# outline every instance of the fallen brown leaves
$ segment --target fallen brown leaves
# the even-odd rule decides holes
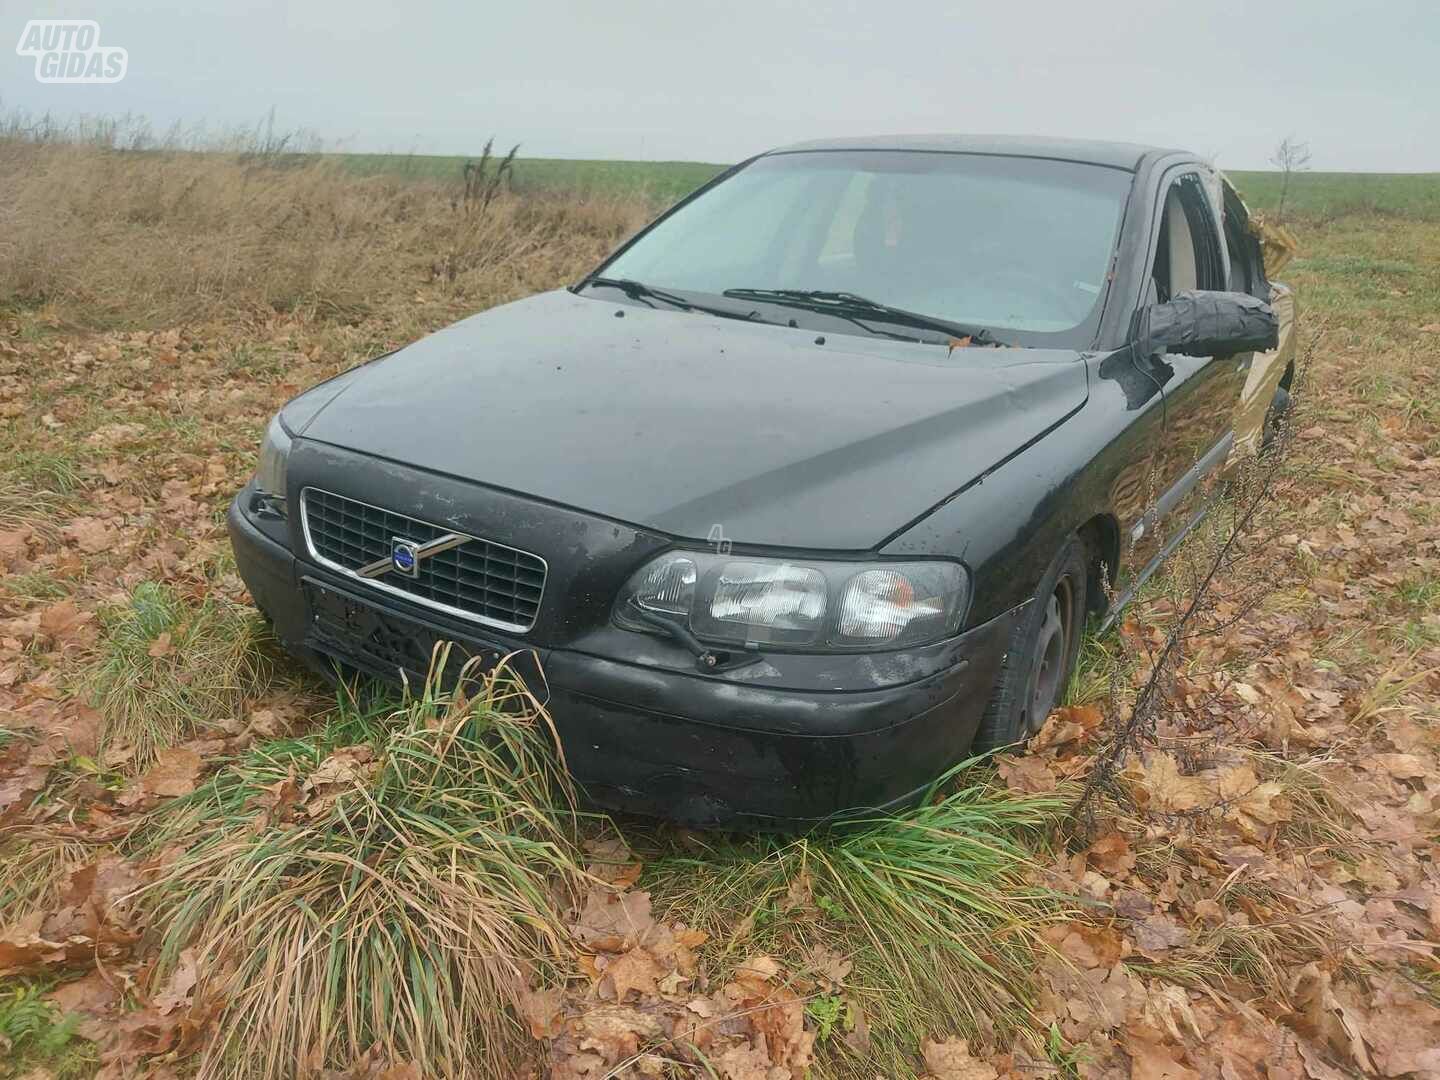
[[[400,215],[361,215],[372,227],[346,241],[372,257],[378,291],[359,285],[354,261],[330,285],[364,304],[348,306],[340,319],[278,314],[239,296],[264,297],[278,265],[273,244],[256,246],[255,275],[236,275],[230,258],[203,308],[223,321],[90,333],[61,332],[53,310],[0,315],[0,680],[0,899],[11,894],[12,870],[45,909],[23,920],[0,907],[0,950],[5,967],[73,976],[56,1000],[89,1016],[118,989],[132,1007],[106,1069],[137,1071],[154,1055],[182,1056],[201,1036],[207,1002],[182,1001],[195,988],[157,990],[158,1005],[142,1001],[148,942],[126,906],[71,899],[66,869],[99,858],[145,813],[194,790],[216,763],[254,740],[302,732],[326,704],[309,693],[277,690],[260,700],[239,700],[206,736],[155,749],[99,736],[114,715],[97,713],[82,685],[106,644],[104,614],[125,604],[142,581],[163,584],[192,611],[208,601],[247,601],[229,561],[223,507],[254,469],[254,441],[275,408],[302,389],[490,303],[569,281],[645,217],[644,203],[621,201],[577,217],[558,203],[543,231],[528,231],[536,206],[507,196],[493,210],[516,216],[510,235],[530,251],[499,273],[477,271],[444,288],[431,282],[414,199],[420,193],[436,241],[454,224],[447,194],[416,188],[383,199]],[[198,307],[193,275],[174,275],[173,238],[147,263],[146,303],[134,306],[136,262],[115,276],[114,288],[96,293],[94,275],[119,265],[107,257],[56,288],[88,296],[77,312],[117,303],[129,313],[118,321],[155,319],[154,296],[170,295],[172,313],[193,320]],[[317,813],[371,764],[341,750],[322,773],[273,785],[250,809],[276,825]],[[186,677],[200,677],[179,636],[166,631],[136,650],[184,690]],[[375,1051],[355,1063],[345,1076],[400,1080],[414,1070]],[[649,987],[642,959],[664,943],[651,940],[617,973],[632,1000]],[[338,176],[310,190],[327,207],[340,189],[366,206],[379,189],[363,182],[352,192]],[[283,215],[307,194],[277,172],[267,187]],[[212,203],[225,235],[258,222],[248,196],[241,216]],[[313,239],[293,244],[299,283],[324,255]],[[108,210],[135,170],[122,168],[86,189],[105,190]],[[61,880],[28,887],[46,859],[55,864]],[[216,161],[212,179],[239,179],[244,169]],[[392,251],[379,258],[373,231],[388,229]],[[23,210],[16,219],[41,236],[50,228]],[[661,959],[657,986],[674,970],[679,952]],[[121,1031],[113,1000],[99,1023]],[[161,184],[186,165],[177,161],[153,174]],[[149,225],[132,236],[142,246],[160,235]],[[396,259],[415,262],[418,277],[395,272]],[[12,168],[11,185],[37,178]],[[134,696],[144,701],[154,688],[139,685]],[[109,169],[99,154],[84,167]]]
[[[193,984],[185,989],[164,990],[155,999],[143,1001],[140,1008],[120,1014],[107,1022],[99,1039],[102,1066],[96,1080],[124,1080],[137,1075],[154,1076],[158,1070],[162,1076],[170,1067],[164,1063],[190,1057],[203,1048],[212,1037],[214,1022],[220,1011],[221,1001],[195,997]]]
[[[102,519],[94,517],[80,517],[74,519],[63,528],[62,535],[67,542],[74,544],[79,551],[85,554],[97,554],[108,551],[115,543],[117,538],[115,530]]]
[[[368,1050],[346,1068],[341,1070],[322,1070],[321,1080],[424,1080],[424,1074],[416,1063],[408,1061],[393,1061],[378,1044]]]
[[[176,797],[186,795],[194,791],[203,767],[203,761],[199,753],[187,747],[182,746],[164,749],[158,752],[157,761],[140,779],[139,787],[146,794],[163,797]]]
[[[577,965],[586,978],[584,985],[530,991],[522,1001],[522,1014],[534,1037],[547,1040],[550,1075],[555,1078],[598,1077],[633,1067],[636,1076],[664,1075],[665,1062],[711,1063],[725,1080],[787,1080],[804,1076],[812,1059],[815,1033],[807,1028],[803,996],[777,959],[757,954],[735,966],[718,988],[700,968],[697,951],[707,941],[706,933],[654,918],[650,894],[632,887],[642,871],[639,861],[619,840],[590,844],[596,881],[582,899],[571,930],[582,949]],[[815,956],[833,985],[848,975],[849,965],[836,955],[822,952]]]
[[[1131,787],[1132,795],[1139,806],[1160,816],[1202,811],[1224,820],[1246,839],[1261,841],[1268,839],[1277,825],[1291,820],[1292,811],[1282,785],[1274,781],[1260,781],[1250,763],[1242,762],[1189,775],[1182,774],[1173,756],[1157,750],[1142,759],[1133,760],[1120,775]]]
[[[953,1039],[942,1042],[928,1041],[922,1047],[923,1058],[933,1080],[996,1080],[998,1072],[993,1066],[982,1060],[977,1059],[970,1054],[968,1041],[963,1039]]]
[[[27,743],[15,741],[0,752],[0,826],[19,819],[28,809],[32,799],[43,790],[49,775],[49,762],[40,763],[40,755],[34,753]]]
[[[288,789],[288,781],[275,786],[276,807],[302,805],[308,817],[319,817],[329,812],[337,799],[348,791],[368,786],[379,767],[373,749],[365,744],[338,748],[325,758],[306,780],[297,794],[292,795]]]
[[[1081,1073],[1103,1075],[1111,1068],[1126,1068],[1133,1077],[1288,1076],[1328,1080],[1351,1068],[1381,1076],[1437,1076],[1440,1010],[1410,979],[1374,966],[1386,954],[1408,969],[1436,968],[1435,883],[1427,862],[1404,864],[1377,851],[1375,831],[1342,844],[1343,822],[1306,822],[1294,800],[1314,797],[1304,774],[1288,775],[1271,757],[1221,749],[1198,769],[1159,749],[1131,759],[1120,775],[1134,801],[1134,816],[1093,838],[1087,847],[1055,868],[1055,884],[1105,906],[1112,917],[1053,926],[1044,935],[1056,954],[1043,966],[1047,990],[1039,1012],[1092,1061]],[[1419,770],[1403,755],[1383,755],[1365,771],[1387,783],[1420,782],[1434,770]],[[1301,855],[1284,845],[1318,827],[1334,842]],[[1395,843],[1413,846],[1419,835],[1394,828],[1397,819],[1370,811]],[[1189,972],[1187,983],[1207,984],[1224,997],[1164,980],[1164,970]],[[1269,998],[1237,1011],[1225,1002],[1258,994]],[[1343,883],[1361,885],[1371,899],[1359,900]],[[1397,1014],[1407,1017],[1403,1033],[1390,1019]],[[1228,973],[1219,959],[1241,964]],[[1266,985],[1267,972],[1285,982]]]
[[[142,883],[138,868],[116,856],[107,857],[71,872],[57,908],[52,911],[36,911],[8,926],[0,937],[0,976],[113,960],[124,957],[140,935],[126,901]]]
[[[1094,739],[1100,731],[1105,715],[1094,705],[1063,706],[1053,711],[1039,732],[1030,742],[1024,754],[1001,754],[996,759],[997,772],[1009,790],[1024,794],[1055,791],[1062,782],[1083,778],[1089,769]]]
[[[73,601],[65,600],[49,605],[40,611],[38,629],[45,638],[62,647],[88,644],[94,640],[93,632],[86,629],[94,618],[93,612],[81,612]]]

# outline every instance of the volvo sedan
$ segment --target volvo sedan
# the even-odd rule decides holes
[[[1088,616],[1123,603],[1204,514],[1255,352],[1276,346],[1271,290],[1243,205],[1204,161],[1187,152],[1109,143],[986,137],[893,137],[809,143],[764,153],[729,170],[661,216],[575,285],[486,311],[299,394],[270,423],[253,481],[236,496],[228,519],[241,575],[285,647],[323,671],[421,680],[439,640],[489,664],[510,653],[548,703],[574,777],[595,803],[702,824],[803,824],[905,804],[970,751],[1024,740],[1063,697]]]

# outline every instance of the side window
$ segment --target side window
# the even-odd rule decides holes
[[[1230,275],[1227,287],[1232,291],[1243,292],[1268,298],[1268,289],[1261,289],[1262,276],[1260,263],[1257,258],[1259,249],[1256,239],[1250,232],[1244,206],[1231,190],[1227,189],[1225,196],[1224,232],[1230,267]]]
[[[1223,265],[1218,239],[1199,178],[1193,174],[1186,174],[1171,184],[1165,195],[1152,275],[1156,300],[1164,303],[1185,290],[1225,288]]]

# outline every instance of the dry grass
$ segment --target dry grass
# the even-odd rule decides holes
[[[1373,846],[1363,835],[1353,810],[1345,804],[1343,796],[1329,772],[1343,767],[1341,763],[1328,758],[1292,759],[1263,748],[1243,747],[1237,749],[1253,767],[1258,779],[1278,784],[1289,807],[1289,817],[1277,825],[1277,841],[1290,850],[1312,857],[1356,859],[1372,852]]]
[[[1034,972],[1044,927],[1075,913],[1065,899],[1042,887],[1037,857],[1074,794],[1020,795],[977,781],[972,772],[967,785],[934,802],[899,815],[802,838],[710,839],[701,855],[671,853],[656,860],[644,883],[668,911],[727,943],[729,962],[741,963],[752,950],[775,954],[802,976],[810,972],[817,946],[850,958],[855,966],[849,991],[869,1019],[873,1041],[870,1051],[860,1056],[836,1037],[820,1040],[816,1076],[841,1078],[906,1075],[916,1046],[936,1033],[955,1032],[989,1042],[1030,1031]]]
[[[124,150],[91,144],[39,143],[12,136],[0,139],[0,310],[41,309],[57,326],[154,326],[221,316],[269,317],[278,312],[354,320],[423,288],[435,287],[471,308],[518,297],[565,282],[577,265],[590,265],[648,218],[651,208],[638,199],[516,196],[502,190],[478,213],[466,203],[460,183],[359,176],[326,159],[166,150]]]
[[[136,587],[128,604],[104,617],[104,647],[79,680],[103,715],[99,738],[103,760],[130,769],[143,768],[153,762],[157,751],[218,723],[238,719],[243,704],[271,684],[276,674],[275,651],[256,613],[215,594],[197,604],[186,602],[173,588],[147,581]]]
[[[33,912],[53,910],[57,906],[64,884],[71,872],[96,859],[97,844],[77,839],[64,828],[37,824],[13,826],[0,831],[0,927],[9,926]]]
[[[548,720],[533,698],[502,674],[489,676],[473,700],[442,694],[431,687],[391,714],[345,708],[319,737],[266,745],[160,815],[146,834],[155,845],[189,845],[142,897],[163,937],[159,977],[182,962],[181,950],[194,949],[203,975],[196,998],[223,1001],[220,1037],[203,1058],[199,1075],[277,1078],[352,1062],[375,1043],[393,1060],[415,1061],[424,1075],[508,1075],[526,1052],[527,1035],[509,1010],[530,979],[567,957],[562,908],[579,883],[573,798],[558,764]]]
[[[37,489],[20,476],[7,472],[0,475],[0,519],[6,531],[27,529],[48,538],[56,534],[54,522],[64,504],[64,497],[51,490]]]

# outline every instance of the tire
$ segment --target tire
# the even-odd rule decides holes
[[[1084,541],[1072,535],[1058,553],[1013,630],[1001,673],[976,735],[973,747],[979,752],[1022,741],[1039,731],[1050,711],[1062,701],[1078,655],[1086,616],[1089,562]]]

